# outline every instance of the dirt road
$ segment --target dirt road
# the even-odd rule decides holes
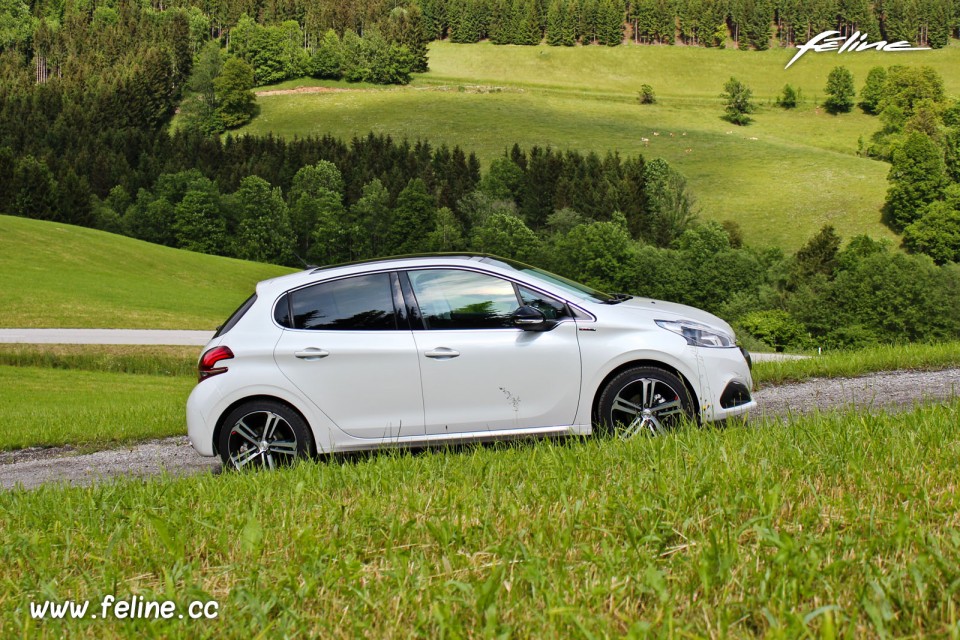
[[[55,482],[84,485],[98,480],[122,475],[138,477],[156,476],[164,473],[175,476],[220,472],[218,460],[198,456],[184,437],[138,443],[127,447],[78,455],[72,448],[34,449],[0,453],[0,487],[11,488],[19,485],[28,488]],[[885,372],[852,379],[815,379],[807,382],[766,388],[754,394],[760,407],[756,415],[774,417],[852,407],[865,411],[888,409],[909,408],[919,403],[939,401],[960,396],[960,368],[933,372]]]

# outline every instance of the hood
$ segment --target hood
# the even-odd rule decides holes
[[[687,319],[720,329],[734,336],[734,331],[726,321],[710,313],[694,307],[677,303],[647,298],[635,297],[613,306],[626,310],[643,311],[655,320],[670,320]]]

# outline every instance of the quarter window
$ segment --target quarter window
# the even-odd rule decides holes
[[[318,284],[291,292],[279,301],[276,316],[282,325],[298,329],[321,330],[396,330],[397,326],[390,281],[387,272],[349,278]],[[285,303],[289,304],[289,313],[280,308]]]
[[[511,316],[520,307],[513,284],[499,278],[470,271],[438,269],[410,271],[409,276],[426,328],[431,329],[487,329],[512,327]]]

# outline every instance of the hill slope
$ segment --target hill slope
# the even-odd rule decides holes
[[[788,70],[783,68],[795,50],[748,52],[687,47],[531,47],[434,43],[430,46],[430,71],[403,88],[356,88],[336,82],[345,91],[262,95],[258,100],[262,113],[243,131],[286,136],[331,134],[347,138],[373,132],[463,147],[478,154],[485,166],[516,140],[521,146],[550,145],[556,148],[664,157],[688,177],[707,219],[739,221],[750,243],[796,249],[827,222],[848,237],[857,233],[893,237],[880,220],[889,165],[857,156],[859,137],[867,141],[880,122],[859,112],[833,117],[818,107],[830,69],[842,64],[852,69],[858,90],[872,65],[929,64],[942,73],[948,93],[960,93],[960,77],[953,71],[960,60],[960,48],[902,54],[868,52],[846,55],[809,53]],[[739,128],[721,120],[723,82],[735,75],[753,88],[759,109],[754,125]],[[803,101],[797,109],[785,112],[772,103],[787,82],[802,90]],[[635,98],[642,83],[652,84],[659,102],[640,107]],[[307,78],[269,89],[320,84]]]
[[[3,281],[0,287],[0,326],[23,328],[65,327],[74,328],[213,329],[252,292],[257,281],[289,272],[286,268],[194,253],[156,245],[99,231],[64,224],[0,216],[0,273]]]

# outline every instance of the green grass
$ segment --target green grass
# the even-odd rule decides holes
[[[759,362],[755,363],[753,372],[754,384],[759,387],[770,386],[816,378],[840,378],[861,376],[872,372],[904,370],[935,370],[960,366],[960,342],[953,343],[893,345],[881,346],[855,351],[828,352],[822,355],[811,355],[808,359]]]
[[[377,638],[507,636],[521,638],[602,637],[813,637],[956,636],[960,593],[960,494],[956,486],[960,408],[957,403],[889,416],[854,415],[809,417],[790,423],[716,429],[687,429],[656,439],[563,441],[405,455],[390,454],[305,464],[282,472],[114,482],[90,488],[48,487],[0,494],[0,628],[6,637],[272,637]],[[105,595],[176,601],[218,600],[220,616],[216,621],[31,621],[28,606],[33,600],[90,600],[96,613]]]
[[[63,327],[92,328],[214,329],[252,292],[257,281],[289,272],[286,268],[200,254],[164,247],[103,232],[62,224],[0,215],[0,271],[3,275],[3,284],[0,288],[0,327],[35,328]]]
[[[0,450],[40,446],[69,445],[101,448],[118,443],[185,434],[185,402],[197,379],[185,376],[134,374],[0,365],[0,415],[4,416],[4,427],[0,432]]]
[[[193,346],[100,345],[19,344],[0,344],[0,365],[120,373],[174,376],[195,376],[200,348]]]
[[[856,156],[859,136],[869,140],[879,121],[858,112],[834,117],[817,108],[830,68],[841,63],[851,68],[860,87],[869,68],[878,64],[930,64],[943,73],[949,92],[960,93],[960,79],[953,71],[960,60],[960,47],[919,54],[857,54],[846,57],[808,54],[788,70],[782,69],[794,50],[750,52],[682,47],[581,47],[571,48],[437,44],[430,45],[430,70],[408,87],[259,97],[261,113],[243,132],[288,136],[332,134],[343,138],[374,132],[459,146],[477,152],[485,165],[515,141],[526,147],[536,144],[568,149],[664,157],[687,176],[707,219],[739,221],[750,243],[796,249],[826,223],[833,224],[844,237],[859,233],[893,237],[879,219],[885,194],[888,165]],[[753,88],[761,109],[751,127],[736,127],[720,119],[722,84],[733,74]],[[786,82],[800,88],[806,101],[790,113],[771,105]],[[642,107],[635,103],[640,84],[652,84],[659,104]]]

